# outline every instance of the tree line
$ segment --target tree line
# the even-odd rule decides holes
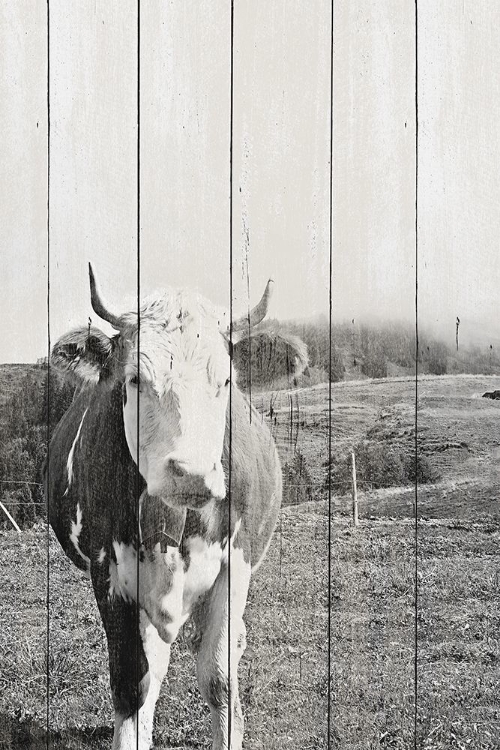
[[[20,527],[24,528],[45,517],[45,504],[41,476],[43,464],[47,453],[47,443],[54,428],[72,401],[74,388],[62,382],[54,372],[44,372],[39,369],[32,369],[22,376],[2,407],[0,425],[0,498]],[[7,519],[0,513],[0,523],[5,526]]]
[[[383,378],[399,374],[414,374],[417,361],[419,374],[500,374],[500,350],[492,345],[469,345],[456,350],[455,341],[448,343],[438,336],[428,331],[419,332],[418,354],[416,345],[415,326],[411,323],[371,323],[353,321],[333,322],[330,329],[329,320],[325,317],[318,320],[284,324],[284,328],[304,341],[307,346],[309,355],[309,375],[313,382],[327,382],[330,372],[332,382],[364,376],[370,378]]]
[[[371,324],[351,321],[329,324],[326,317],[313,321],[280,323],[271,320],[263,330],[273,331],[275,335],[257,335],[251,343],[235,349],[235,362],[243,388],[261,387],[279,389],[299,384],[304,386],[327,381],[330,375],[333,382],[360,377],[383,378],[396,374],[414,374],[417,359],[419,372],[437,375],[465,373],[476,374],[500,373],[500,353],[492,346],[468,346],[459,349],[424,331],[420,337],[417,357],[414,326],[401,323]],[[0,410],[0,498],[21,527],[28,526],[45,515],[41,473],[51,432],[73,399],[74,386],[65,383],[42,359],[37,366],[15,366],[4,383],[4,401]],[[298,350],[302,369],[305,362],[305,349],[296,348],[302,340],[308,349],[308,366],[298,379],[294,375]],[[279,379],[274,374],[282,371],[284,362],[289,364],[289,376]],[[7,521],[0,513],[0,525]]]

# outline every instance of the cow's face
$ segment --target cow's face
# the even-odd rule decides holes
[[[118,333],[112,339],[93,326],[75,330],[60,339],[53,348],[51,361],[56,368],[81,380],[97,383],[120,383],[122,388],[124,428],[129,450],[147,484],[148,494],[163,497],[169,504],[198,508],[215,498],[224,498],[226,491],[222,462],[231,371],[228,349],[228,321],[226,315],[195,293],[170,291],[152,297],[143,303],[139,313],[113,314],[101,298],[92,270],[89,266],[92,307],[97,315],[111,324]],[[269,280],[261,301],[243,318],[232,321],[233,336],[246,336],[266,315],[272,284]]]
[[[123,380],[123,409],[125,433],[130,452],[147,484],[149,494],[168,498],[171,503],[197,508],[214,498],[223,499],[226,491],[222,459],[230,381],[231,366],[226,344],[220,331],[221,320],[195,299],[190,306],[165,298],[151,306],[145,305],[140,315],[140,330],[135,326],[126,327],[121,349],[124,355]]]

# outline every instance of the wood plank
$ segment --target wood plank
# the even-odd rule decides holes
[[[498,416],[496,402],[480,398],[484,392],[496,390],[499,374],[497,304],[500,270],[497,242],[500,226],[498,169],[500,89],[495,71],[499,63],[499,7],[493,3],[420,1],[419,10],[419,305],[422,372],[440,374],[440,378],[422,377],[419,387],[419,437],[421,454],[437,468],[440,477],[434,488],[419,488],[420,524],[418,538],[419,596],[418,681],[418,741],[440,749],[455,744],[485,748],[497,742],[499,714],[495,692],[499,651],[491,626],[498,620],[498,548],[492,541],[498,533]]]
[[[85,327],[91,317],[94,325],[110,334],[112,329],[95,315],[90,305],[88,262],[92,261],[97,278],[110,305],[120,311],[125,308],[136,309],[137,263],[137,4],[131,0],[124,2],[82,2],[68,3],[50,0],[50,316],[52,344],[72,327]],[[50,648],[49,729],[54,747],[77,749],[111,743],[110,730],[112,711],[106,642],[91,585],[68,561],[54,537],[50,561]]]
[[[0,239],[2,263],[2,292],[0,302],[1,325],[0,362],[5,363],[33,363],[47,354],[47,213],[46,4],[42,2],[2,2],[0,9],[0,124],[1,130],[0,157],[2,185],[0,207]],[[0,744],[6,747],[19,747],[18,738],[29,725],[34,711],[33,737],[43,736],[46,688],[46,578],[47,558],[46,535],[39,535],[35,545],[32,532],[17,533],[2,522],[2,574],[0,580],[1,611],[0,650],[2,684],[0,704]],[[1,364],[0,369],[1,388],[0,405],[1,444],[0,497],[20,525],[31,525],[34,515],[43,515],[42,500],[35,465],[35,452],[45,440],[43,421],[37,413],[43,405],[33,392],[43,389],[44,369],[36,366]],[[32,431],[28,447],[27,424],[39,426]]]
[[[236,5],[235,19],[234,140],[234,221],[233,302],[235,310],[249,309],[259,297],[268,277],[274,278],[275,288],[270,315],[279,331],[279,320],[329,317],[329,238],[330,38],[330,4],[322,1],[311,6],[298,2],[241,2]],[[314,580],[326,582],[328,562],[325,516],[317,512],[284,511],[268,557],[258,574],[247,617],[251,638],[261,645],[267,668],[256,659],[247,664],[246,686],[252,699],[247,712],[248,746],[258,748],[265,737],[269,747],[291,747],[309,743],[326,747],[328,642],[326,591],[320,593]],[[287,486],[300,483],[299,461],[309,473],[327,451],[328,432],[325,428],[306,460],[303,455],[311,445],[313,415],[303,410],[308,399],[295,389],[292,374],[275,388],[289,385],[290,391],[263,392],[255,372],[251,397],[275,431],[283,464],[288,464],[285,495],[293,494],[300,499],[300,488]],[[322,497],[320,485],[307,488],[315,499]],[[324,388],[321,403],[312,408],[329,408]]]

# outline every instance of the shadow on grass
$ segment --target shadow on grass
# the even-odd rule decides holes
[[[35,721],[31,719],[20,720],[4,713],[0,713],[0,750],[61,750],[97,750],[103,748],[103,741],[110,747],[112,739],[113,732],[111,727],[75,728],[59,731],[51,730],[48,739],[46,728]]]

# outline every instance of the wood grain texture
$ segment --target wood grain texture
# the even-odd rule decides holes
[[[433,327],[455,347],[455,317],[460,317],[460,345],[500,347],[497,325],[500,145],[499,116],[500,10],[491,0],[418,0],[419,184],[415,186],[415,8],[413,3],[336,0],[334,22],[333,113],[330,106],[330,1],[235,0],[233,128],[230,119],[231,3],[224,0],[154,0],[141,4],[140,40],[136,0],[50,0],[50,279],[47,264],[47,2],[3,0],[0,7],[1,242],[3,263],[0,361],[31,361],[47,353],[47,283],[49,279],[51,340],[93,316],[89,303],[87,263],[91,259],[106,297],[119,312],[135,309],[138,280],[143,295],[163,286],[195,286],[215,304],[232,305],[237,316],[257,302],[269,277],[277,282],[270,317],[328,317],[330,291],[334,318],[357,321],[399,317],[415,320],[415,201],[418,197],[418,302],[421,327]],[[475,680],[482,658],[497,663],[492,627],[499,614],[474,595],[486,578],[492,598],[496,562],[486,529],[497,497],[482,485],[484,466],[497,455],[483,452],[483,434],[494,446],[495,416],[471,400],[487,382],[460,381],[456,406],[435,383],[420,383],[420,443],[442,440],[438,428],[458,432],[446,444],[471,446],[457,472],[469,470],[467,501],[491,503],[469,553],[466,532],[450,542],[450,530],[420,524],[416,546],[410,496],[366,496],[359,482],[360,529],[352,530],[340,514],[343,500],[335,500],[331,601],[327,596],[327,520],[323,463],[328,457],[328,386],[290,394],[252,396],[255,404],[271,420],[285,461],[297,446],[311,465],[316,504],[306,513],[301,507],[284,515],[265,564],[250,595],[249,634],[257,645],[241,666],[249,748],[327,747],[328,646],[332,663],[331,748],[408,747],[414,742],[415,555],[419,554],[419,693],[418,738],[447,748],[458,721],[461,741],[494,748],[481,726],[496,737],[493,693],[494,669],[483,670],[489,687],[481,694]],[[8,669],[0,710],[0,744],[15,748],[43,743],[45,714],[45,584],[48,564],[53,588],[51,603],[50,719],[56,747],[88,750],[110,744],[105,646],[89,591],[74,571],[69,573],[55,544],[48,560],[43,533],[34,529],[19,543],[5,537],[5,550],[17,563],[2,576],[2,605],[11,621],[0,639]],[[373,428],[383,431],[384,414],[410,432],[415,422],[415,382],[410,377],[372,388],[342,382],[334,392],[331,415],[335,451],[353,447]],[[196,690],[185,642],[180,645],[171,677],[173,699],[165,690],[160,700],[157,747],[191,747],[207,738],[208,723]],[[437,501],[455,497],[446,447],[438,458],[444,484],[419,492],[423,507],[442,517]],[[460,595],[486,652],[479,653],[458,621]],[[456,599],[444,618],[439,597],[454,595],[436,580],[456,575]],[[138,83],[140,88],[140,238],[137,232]],[[329,278],[330,190],[333,196],[333,276]],[[453,692],[460,679],[468,687],[467,700]],[[231,209],[233,222],[232,286],[229,263]],[[381,519],[393,511],[404,523]],[[463,431],[465,402],[471,430]],[[450,561],[443,564],[439,550],[448,549]],[[332,619],[332,640],[328,645],[328,611]],[[428,638],[435,622],[439,643]],[[333,154],[328,147],[333,114]],[[229,161],[232,142],[232,207]],[[440,653],[449,640],[457,650]]]

